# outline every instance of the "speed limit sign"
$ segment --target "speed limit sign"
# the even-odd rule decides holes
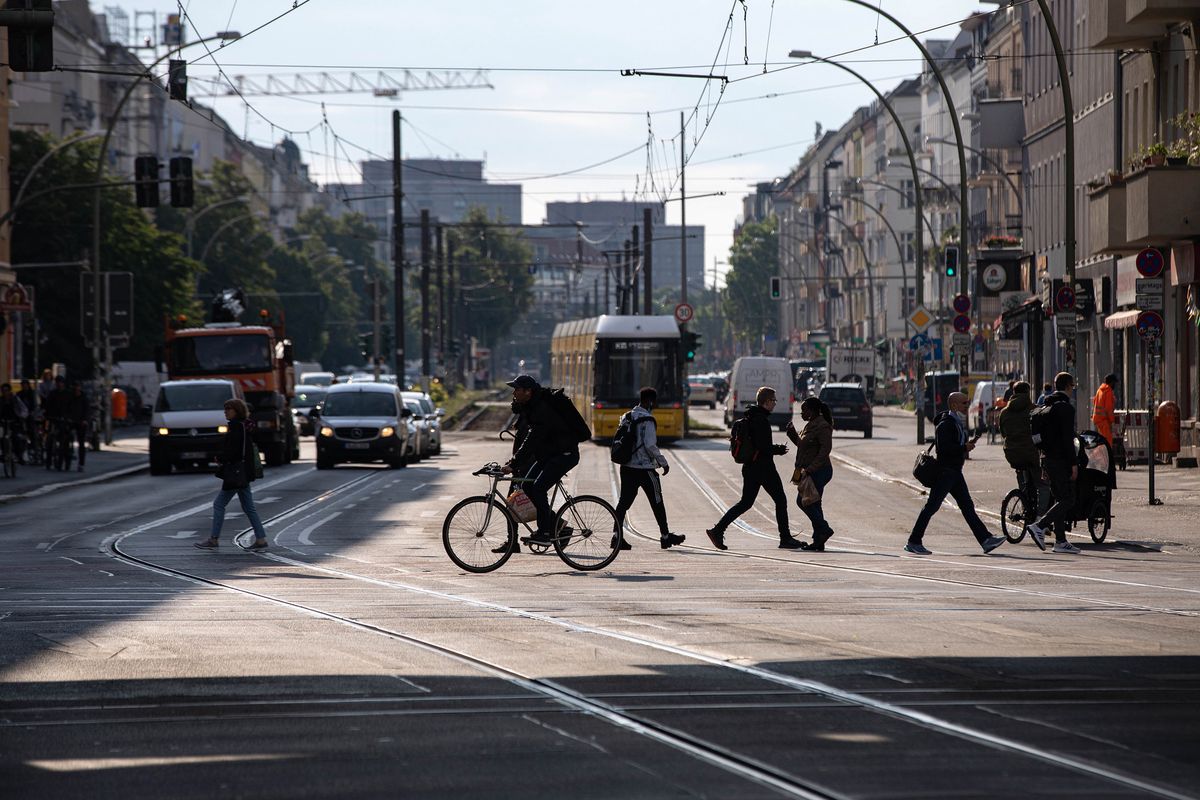
[[[686,324],[694,317],[694,309],[690,304],[684,303],[679,303],[674,310],[674,317],[678,324]]]

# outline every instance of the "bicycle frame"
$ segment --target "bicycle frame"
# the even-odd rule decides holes
[[[519,520],[507,509],[506,496],[499,489],[500,482],[507,479],[513,486],[530,481],[526,478],[510,477],[506,478],[504,473],[494,470],[479,473],[489,475],[492,480],[490,489],[485,495],[489,501],[485,514],[484,523],[485,529],[490,522],[491,515],[495,509],[493,503],[499,499],[504,507],[504,511],[514,523],[518,524],[531,534],[536,530],[530,527],[530,523]],[[550,507],[554,508],[561,489],[564,502],[570,501],[570,497],[563,486],[561,480],[555,484],[548,500]]]

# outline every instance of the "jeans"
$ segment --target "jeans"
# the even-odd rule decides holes
[[[226,507],[235,495],[238,497],[243,511],[249,520],[254,530],[256,539],[262,539],[266,538],[266,532],[256,509],[253,498],[251,488],[248,486],[237,490],[219,490],[213,502],[213,516],[210,536],[213,540],[219,538],[225,515]]]
[[[943,470],[929,490],[927,501],[920,513],[908,540],[910,544],[921,544],[925,531],[930,520],[940,508],[948,494],[953,497],[977,541],[981,544],[992,535],[977,514],[962,472],[958,470]]]
[[[786,495],[779,475],[769,454],[761,454],[765,461],[742,464],[743,491],[740,500],[724,514],[713,530],[722,535],[729,525],[742,514],[752,508],[760,489],[764,489],[774,502],[777,525],[780,537],[786,538],[791,536],[788,523]]]
[[[651,505],[660,533],[660,538],[665,538],[669,532],[665,507],[659,477],[656,471],[625,466],[620,466],[620,494],[616,511],[617,531],[623,530],[626,513],[635,501],[639,488],[644,491]]]
[[[1073,512],[1075,504],[1075,485],[1071,478],[1072,465],[1066,462],[1047,458],[1045,462],[1046,471],[1050,486],[1050,491],[1054,502],[1038,522],[1039,527],[1044,529],[1053,526],[1056,542],[1066,542],[1066,523],[1069,515]]]
[[[577,450],[569,453],[559,454],[540,459],[533,464],[525,476],[526,482],[518,484],[537,509],[537,532],[554,536],[554,513],[550,507],[548,495],[550,489],[579,463],[580,456]]]
[[[832,531],[823,514],[822,503],[820,499],[814,504],[807,506],[802,505],[799,493],[796,501],[801,510],[808,518],[812,525],[814,542],[820,542],[832,535]],[[833,475],[832,464],[828,464],[820,469],[808,473],[815,485],[819,494],[823,497],[823,490],[831,480]]]

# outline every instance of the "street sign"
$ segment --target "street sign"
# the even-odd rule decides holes
[[[1075,307],[1075,293],[1073,288],[1065,285],[1058,288],[1055,294],[1055,305],[1056,311],[1063,312],[1073,311]]]
[[[1148,311],[1163,311],[1165,307],[1163,293],[1148,293],[1144,294],[1139,292],[1135,296],[1135,302],[1137,310]]]
[[[100,305],[101,317],[101,337],[130,337],[133,332],[133,291],[132,272],[102,272]],[[90,344],[95,310],[94,280],[95,272],[87,271],[80,274],[80,295],[81,303],[80,328],[86,341]]]
[[[909,343],[909,350],[915,352],[919,351],[924,347],[932,347],[932,343],[930,337],[923,333],[919,333],[910,338]]]
[[[919,305],[908,315],[908,320],[919,333],[923,333],[933,321],[933,317],[923,305]]]
[[[956,332],[964,334],[969,332],[971,327],[971,318],[964,313],[960,313],[953,318],[953,327]]]
[[[1136,270],[1145,278],[1154,278],[1159,276],[1163,271],[1165,264],[1165,260],[1161,251],[1153,247],[1147,247],[1140,251],[1136,257]]]
[[[952,346],[955,352],[959,354],[966,352],[971,345],[971,337],[969,333],[955,333],[952,338]]]
[[[1147,294],[1151,293],[1162,294],[1165,289],[1165,280],[1159,276],[1159,278],[1137,279],[1135,285],[1137,294]]]
[[[959,294],[953,299],[952,304],[953,310],[959,314],[965,314],[971,309],[971,302],[969,297],[964,294]]]
[[[28,312],[32,311],[32,304],[27,289],[20,284],[12,284],[6,288],[2,296],[0,296],[0,311],[5,312]]]
[[[1150,310],[1141,312],[1138,317],[1135,324],[1138,334],[1142,339],[1150,342],[1160,339],[1163,333],[1165,324],[1162,315],[1156,311]]]
[[[1061,339],[1073,338],[1076,334],[1077,324],[1075,315],[1056,315],[1055,322],[1058,338]]]
[[[674,310],[674,317],[678,324],[686,324],[694,317],[694,310],[692,306],[686,303],[679,303]]]
[[[982,276],[982,281],[985,288],[993,292],[997,292],[1003,289],[1007,283],[1008,277],[1007,271],[1002,264],[989,264],[983,269]]]

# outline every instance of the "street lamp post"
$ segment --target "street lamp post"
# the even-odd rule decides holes
[[[249,201],[250,197],[246,194],[226,199],[205,206],[189,215],[185,223],[186,253],[189,260],[193,255],[193,240],[196,222],[207,213],[217,208],[236,203]]]
[[[975,154],[994,167],[999,175],[1005,180],[1017,201],[1018,213],[1024,226],[1024,210],[1022,193],[1002,166],[984,151],[975,147],[964,145],[966,150]],[[954,144],[948,140],[939,137],[925,136],[925,143]]]

